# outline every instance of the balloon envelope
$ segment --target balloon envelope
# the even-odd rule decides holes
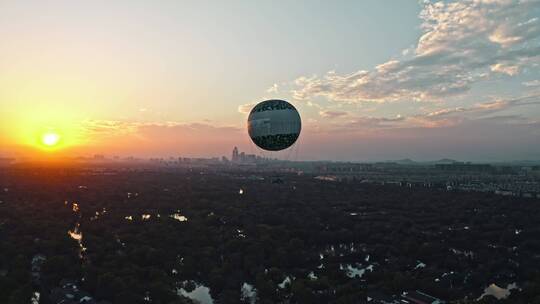
[[[295,143],[299,136],[301,131],[301,119],[299,114],[295,107],[286,101],[282,100],[266,100],[256,105],[251,111],[248,118],[248,133],[253,142],[259,147],[265,150],[272,151],[277,151],[285,149],[289,147]]]

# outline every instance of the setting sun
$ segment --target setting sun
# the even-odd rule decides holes
[[[50,132],[43,135],[41,140],[44,145],[50,147],[57,145],[60,139],[60,138],[59,134],[51,132]]]

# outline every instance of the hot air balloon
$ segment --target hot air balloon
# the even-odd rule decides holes
[[[255,144],[263,150],[274,151],[278,151],[286,149],[290,147],[295,143],[299,136],[301,131],[301,119],[299,114],[295,107],[286,101],[274,99],[261,102],[254,107],[251,111],[248,118],[248,132],[250,137]]]

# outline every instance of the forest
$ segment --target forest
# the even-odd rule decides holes
[[[237,172],[207,172],[199,170],[96,170],[85,168],[9,168],[0,170],[0,303],[59,303],[61,297],[74,296],[72,303],[196,303],[197,299],[191,296],[194,289],[207,290],[210,303],[363,303],[381,297],[390,297],[417,290],[451,303],[540,303],[540,205],[538,200],[497,196],[491,194],[367,184],[354,180],[339,182],[317,180],[310,175]],[[492,295],[482,296],[484,289],[492,284],[503,287],[516,284],[507,298],[498,300]]]

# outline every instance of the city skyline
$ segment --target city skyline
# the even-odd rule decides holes
[[[540,1],[466,1],[435,1],[388,3],[376,1],[330,3],[306,1],[284,4],[262,1],[251,3],[240,1],[226,2],[95,2],[82,4],[69,2],[5,1],[0,4],[0,38],[7,47],[0,49],[0,157],[48,157],[87,156],[97,154],[143,157],[197,156],[206,157],[228,155],[234,145],[249,153],[260,153],[249,140],[246,128],[247,113],[255,103],[272,98],[289,100],[302,116],[302,133],[293,151],[299,160],[378,161],[408,158],[421,161],[448,158],[464,161],[538,160],[540,148]],[[56,148],[43,145],[43,136]]]

